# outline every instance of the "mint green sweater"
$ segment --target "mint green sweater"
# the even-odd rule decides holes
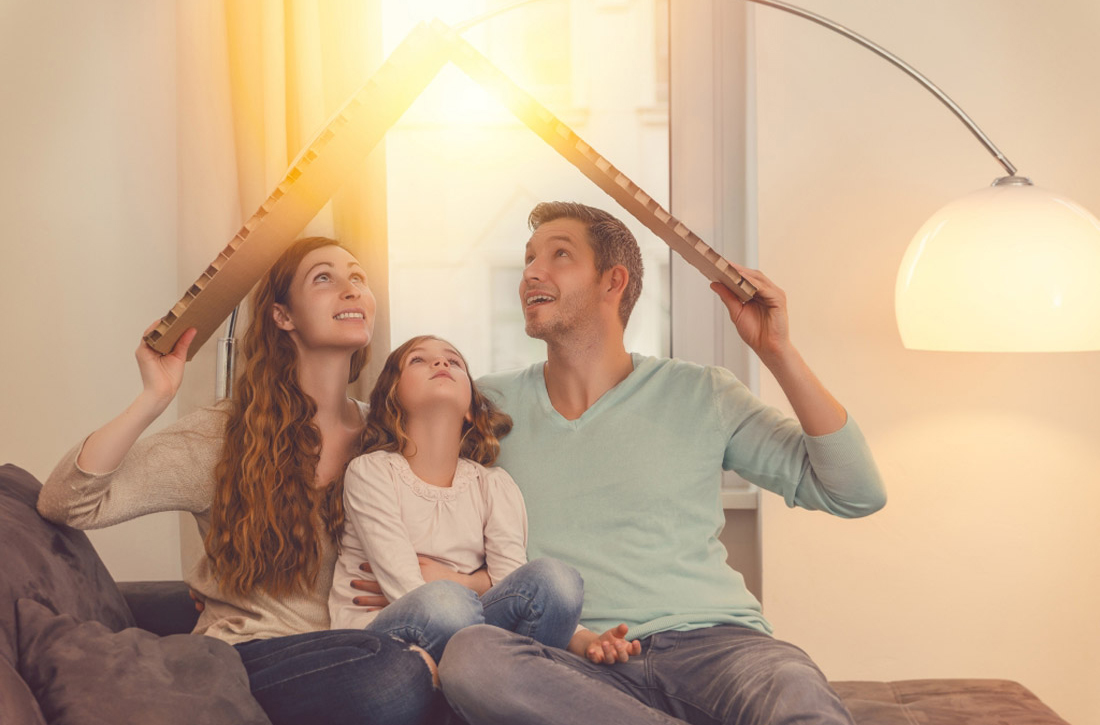
[[[634,639],[665,630],[686,630],[719,624],[735,624],[771,633],[758,601],[746,588],[743,577],[726,565],[726,550],[717,538],[725,521],[720,499],[720,469],[732,470],[766,490],[782,495],[788,504],[848,517],[866,516],[885,505],[885,490],[864,438],[851,418],[835,433],[817,437],[805,436],[797,422],[761,402],[727,370],[634,354],[634,371],[576,420],[568,421],[553,409],[546,391],[542,362],[524,370],[483,376],[478,385],[514,419],[514,429],[503,441],[499,464],[513,477],[525,496],[529,520],[528,558],[552,556],[576,567],[584,579],[585,597],[581,623],[598,633],[625,621]]]

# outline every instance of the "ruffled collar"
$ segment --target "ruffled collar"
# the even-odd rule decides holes
[[[446,488],[428,484],[416,475],[411,469],[408,462],[402,455],[392,452],[389,456],[391,465],[396,473],[399,480],[411,489],[414,494],[423,499],[431,501],[452,501],[462,495],[465,491],[477,478],[477,472],[475,466],[468,460],[463,458],[459,459],[452,485]]]

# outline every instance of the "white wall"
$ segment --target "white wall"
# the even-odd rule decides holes
[[[891,495],[885,511],[853,523],[785,508],[774,496],[762,497],[764,608],[780,636],[804,646],[833,679],[893,679],[939,677],[1004,677],[1024,683],[1074,725],[1100,724],[1100,446],[1100,353],[999,355],[918,352],[902,349],[893,318],[893,283],[906,244],[925,218],[953,198],[988,184],[1002,170],[945,108],[893,67],[837,35],[776,10],[757,8],[760,267],[788,291],[795,343],[866,431]],[[803,5],[862,32],[919,68],[963,106],[1024,174],[1100,213],[1100,52],[1100,4],[1090,0],[1037,3],[1030,0],[803,0]],[[764,375],[763,392],[773,403],[783,401],[774,381]]]
[[[0,204],[3,226],[0,265],[0,462],[16,463],[43,479],[67,449],[123,408],[141,389],[133,354],[144,328],[178,299],[176,238],[175,3],[130,0],[78,3],[55,0],[4,0],[0,9],[0,82],[4,105],[0,117]],[[180,578],[177,514],[160,514],[92,534],[92,539],[115,577],[121,579]]]

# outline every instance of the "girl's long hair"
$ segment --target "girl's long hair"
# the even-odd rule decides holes
[[[363,433],[361,451],[367,453],[380,450],[404,454],[413,444],[405,429],[407,413],[397,397],[397,387],[408,351],[427,340],[446,342],[432,335],[421,335],[410,339],[390,353],[370,395],[370,407]],[[460,455],[488,467],[495,462],[500,450],[500,439],[512,429],[512,420],[479,390],[471,377],[471,420],[464,422]],[[465,358],[459,353],[468,371]]]
[[[335,542],[343,523],[341,475],[327,486],[313,486],[322,443],[320,432],[312,420],[317,411],[316,402],[299,388],[298,355],[290,335],[276,326],[273,313],[275,303],[289,307],[290,286],[301,260],[313,250],[341,244],[324,236],[299,239],[280,257],[255,291],[252,303],[252,320],[242,340],[241,358],[244,365],[236,383],[228,413],[223,452],[215,471],[216,484],[209,529],[203,541],[215,575],[224,591],[245,597],[258,587],[277,597],[313,587],[320,570],[323,536]],[[356,380],[368,359],[368,346],[352,354],[348,382]]]

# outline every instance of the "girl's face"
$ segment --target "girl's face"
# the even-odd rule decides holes
[[[453,411],[458,416],[469,419],[472,399],[472,387],[464,360],[455,348],[445,341],[427,337],[406,351],[396,389],[397,399],[410,417],[435,408]]]
[[[273,313],[277,325],[290,333],[300,349],[315,350],[327,348],[355,351],[369,344],[373,333],[376,308],[376,301],[368,285],[365,272],[351,253],[338,246],[327,246],[310,251],[300,262],[291,282],[287,305],[276,304]]]

